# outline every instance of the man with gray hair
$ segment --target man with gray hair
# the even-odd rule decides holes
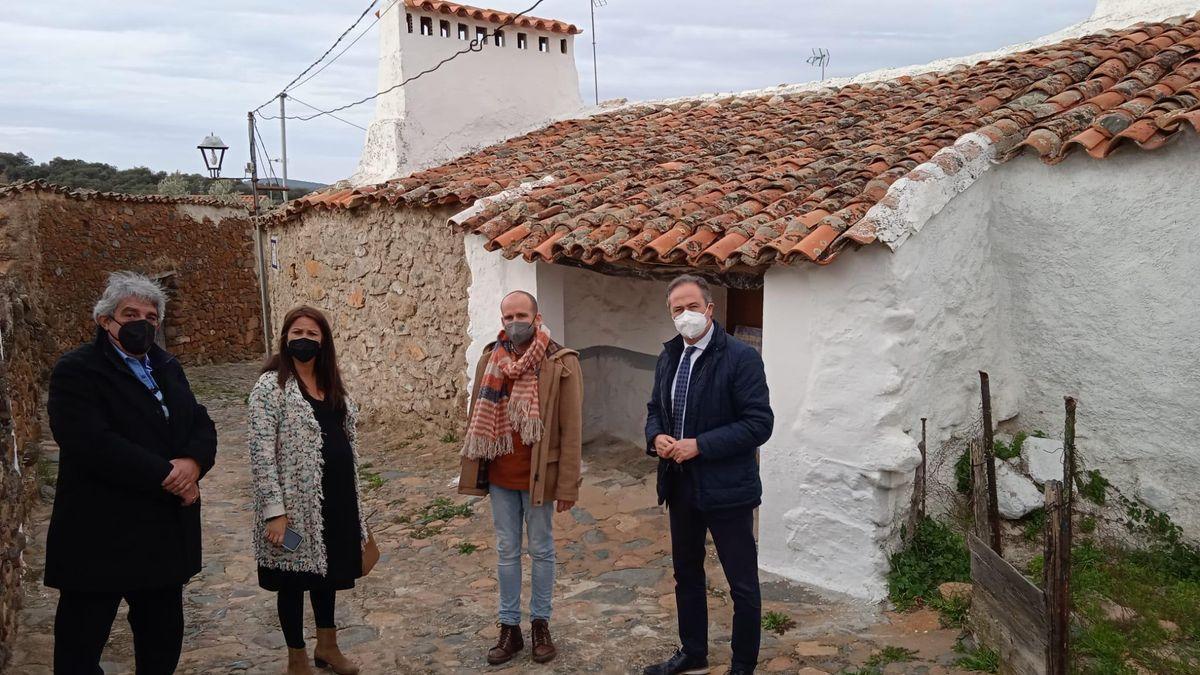
[[[153,342],[167,305],[165,293],[153,280],[133,272],[116,272],[109,277],[107,287],[93,309],[96,339],[60,357],[51,374],[48,408],[50,427],[60,450],[59,476],[47,540],[45,585],[61,590],[55,620],[54,670],[55,674],[103,674],[99,662],[121,600],[128,604],[138,675],[172,674],[180,657],[184,625],[181,587],[201,569],[199,481],[214,465],[217,441],[215,427],[205,408],[196,401],[179,362]]]

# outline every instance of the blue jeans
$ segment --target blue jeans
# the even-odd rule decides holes
[[[556,556],[552,530],[553,500],[549,500],[538,506],[530,506],[530,491],[517,491],[490,485],[489,490],[492,501],[492,510],[497,542],[498,564],[498,579],[500,595],[499,621],[507,625],[519,625],[521,621],[521,595],[522,573],[521,564],[522,523],[526,526],[529,553],[532,560],[530,613],[532,619],[550,620]]]

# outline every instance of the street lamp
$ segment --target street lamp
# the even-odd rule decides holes
[[[225,152],[228,148],[218,136],[214,133],[206,137],[198,147],[211,178],[218,178],[219,176]]]

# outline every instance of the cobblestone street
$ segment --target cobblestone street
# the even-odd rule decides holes
[[[534,666],[525,651],[508,667],[488,668],[483,656],[495,637],[496,577],[489,500],[467,499],[455,493],[458,439],[442,430],[384,424],[362,434],[366,510],[384,556],[379,564],[353,591],[339,593],[338,618],[341,646],[370,673],[548,672],[640,672],[640,665],[668,655],[676,642],[666,516],[653,497],[653,462],[628,445],[585,449],[585,479],[579,504],[572,512],[557,515],[558,571],[553,628],[560,655],[551,665]],[[251,540],[251,500],[245,442],[245,397],[257,373],[254,365],[195,367],[188,372],[198,397],[208,406],[221,434],[217,465],[202,483],[206,566],[185,590],[187,626],[180,673],[279,673],[287,657],[275,612],[274,595],[257,587]],[[928,611],[898,615],[829,600],[779,580],[764,577],[764,610],[785,613],[796,625],[782,635],[765,632],[760,669],[764,672],[835,673],[857,668],[886,645],[917,650],[913,660],[877,672],[950,673],[957,630],[939,629],[937,615]],[[57,593],[40,585],[51,490],[44,487],[26,550],[25,599],[11,672],[32,675],[50,672],[53,618]],[[727,665],[731,608],[721,570],[710,547],[709,565],[711,661]],[[115,623],[104,663],[105,673],[132,673],[131,639],[123,610]],[[57,460],[52,442],[45,443],[48,468]],[[306,607],[307,633],[315,632]]]

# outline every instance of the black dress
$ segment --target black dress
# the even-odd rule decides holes
[[[324,498],[322,504],[323,532],[328,564],[326,576],[305,572],[288,571],[259,566],[258,573],[260,586],[266,590],[277,591],[286,589],[317,590],[325,589],[342,590],[353,588],[356,579],[362,576],[361,542],[360,525],[355,484],[356,480],[352,449],[345,432],[345,410],[335,410],[330,402],[316,400],[304,393],[321,428],[323,438],[322,453],[324,461],[322,483]]]

